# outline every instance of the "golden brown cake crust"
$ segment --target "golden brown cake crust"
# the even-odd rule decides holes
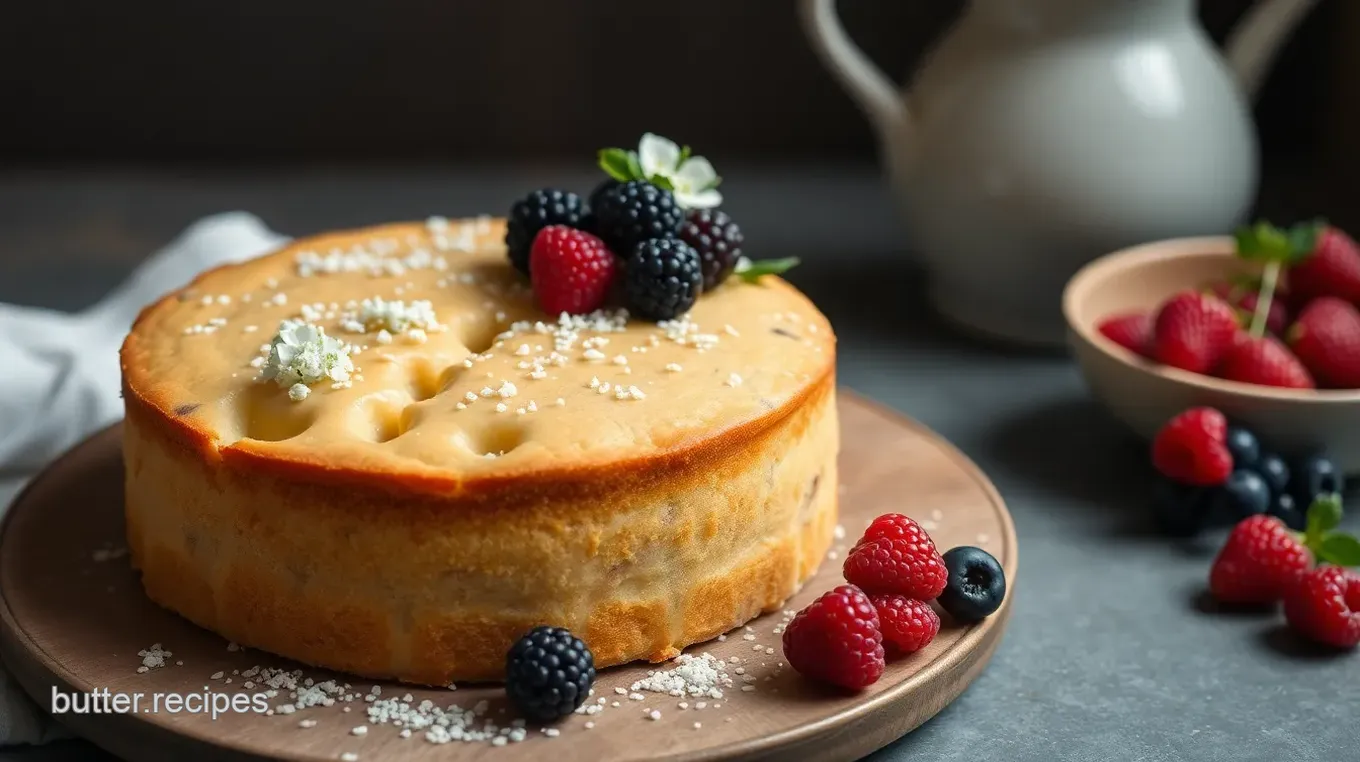
[[[499,221],[449,222],[462,245],[440,249],[438,227],[398,225],[301,241],[259,260],[212,271],[143,312],[123,348],[128,541],[150,597],[230,639],[319,666],[431,684],[499,678],[507,645],[536,623],[566,625],[586,638],[602,667],[637,659],[664,659],[778,606],[816,569],[831,542],[836,516],[834,338],[824,318],[795,290],[777,279],[725,286],[702,300],[679,331],[631,321],[622,330],[580,334],[561,362],[537,364],[561,337],[527,330],[498,334],[515,320],[543,320],[505,262]],[[364,379],[292,402],[278,385],[258,379],[249,364],[279,321],[314,303],[313,319],[339,337],[332,305],[377,295],[395,299],[429,299],[448,329],[418,342],[377,345],[368,334],[354,360]],[[409,268],[395,276],[348,272],[295,277],[301,251],[357,251],[389,239],[399,242],[388,258],[426,247],[446,253],[445,267]],[[647,391],[642,399],[600,394],[590,377],[606,377]],[[609,361],[584,357],[583,342],[605,336]],[[520,388],[511,396],[479,394],[507,380]],[[455,407],[470,391],[479,399]]]

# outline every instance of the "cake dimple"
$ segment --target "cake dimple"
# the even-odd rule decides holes
[[[681,320],[658,324],[606,314],[557,319],[536,309],[531,291],[505,259],[503,222],[485,219],[396,225],[301,240],[263,258],[211,271],[143,313],[124,350],[128,389],[161,410],[193,410],[176,418],[204,448],[245,453],[280,463],[316,464],[380,480],[403,474],[422,475],[432,487],[570,468],[580,470],[658,455],[714,435],[714,428],[738,429],[786,405],[832,369],[835,339],[825,319],[801,294],[773,276],[752,285],[735,278],[707,295]],[[290,398],[288,389],[260,377],[263,352],[284,320],[302,321],[353,347],[354,376],[342,385],[323,379],[299,402]],[[428,305],[438,325],[390,330],[380,320],[354,325],[363,301]]]

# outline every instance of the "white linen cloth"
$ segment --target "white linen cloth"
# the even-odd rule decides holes
[[[269,230],[256,216],[237,211],[208,217],[196,223],[134,271],[130,277],[99,303],[77,314],[0,303],[0,433],[0,511],[7,508],[24,483],[42,466],[94,431],[122,418],[118,350],[135,316],[146,305],[212,267],[261,255],[287,239]],[[68,735],[0,668],[0,746],[41,743]]]

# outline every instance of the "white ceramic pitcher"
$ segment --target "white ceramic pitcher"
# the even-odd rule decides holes
[[[962,18],[928,56],[908,92],[901,92],[850,41],[836,17],[834,0],[799,0],[803,24],[821,58],[872,121],[913,249],[933,276],[932,298],[939,310],[956,322],[994,336],[1027,343],[1060,344],[1064,334],[1059,300],[1063,284],[1082,264],[1104,253],[1151,239],[1227,232],[1242,221],[1254,199],[1258,174],[1257,146],[1248,106],[1278,47],[1317,0],[1261,0],[1238,25],[1221,57],[1196,21],[1194,0],[974,0]]]

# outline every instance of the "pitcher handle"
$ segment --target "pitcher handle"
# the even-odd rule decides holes
[[[803,28],[819,58],[842,85],[868,117],[880,136],[892,135],[906,119],[906,108],[896,86],[863,52],[847,35],[836,13],[835,0],[799,0],[799,13]]]
[[[1246,13],[1229,35],[1225,47],[1225,57],[1238,80],[1248,102],[1254,99],[1282,44],[1312,8],[1317,4],[1317,0],[1259,0]]]

